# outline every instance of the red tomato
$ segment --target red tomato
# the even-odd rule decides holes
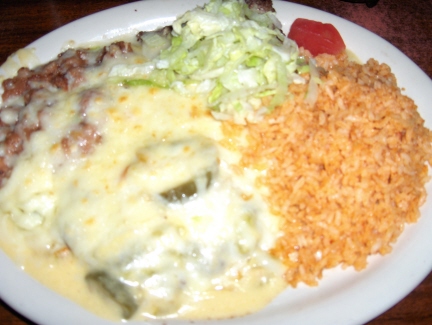
[[[296,42],[299,47],[303,47],[309,51],[314,56],[324,53],[336,55],[345,50],[346,46],[341,36],[335,27],[331,24],[300,18],[298,18],[293,23],[288,34],[288,37]]]

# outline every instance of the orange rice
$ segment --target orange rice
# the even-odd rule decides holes
[[[304,102],[307,85],[290,85],[292,95],[283,106],[275,110],[260,123],[247,125],[250,132],[249,147],[244,151],[243,165],[267,169],[267,174],[258,181],[269,188],[268,200],[273,212],[281,217],[283,235],[272,252],[287,265],[286,281],[294,287],[301,282],[315,286],[324,269],[341,265],[345,267],[352,266],[357,270],[365,269],[368,256],[375,253],[387,254],[407,223],[415,222],[419,216],[419,206],[425,201],[426,193],[424,186],[428,179],[428,166],[432,161],[432,133],[425,128],[414,101],[402,94],[389,67],[372,59],[363,65],[348,61],[345,57],[320,56],[316,60],[325,70],[319,89],[318,101],[312,106]]]

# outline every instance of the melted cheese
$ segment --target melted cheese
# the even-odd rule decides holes
[[[256,171],[234,168],[241,156],[237,149],[224,147],[221,123],[208,114],[202,99],[183,97],[171,91],[145,87],[126,88],[114,83],[99,81],[112,69],[109,65],[87,71],[87,83],[74,91],[49,94],[50,109],[42,114],[42,130],[34,133],[16,162],[12,175],[0,192],[0,213],[2,217],[2,246],[17,263],[42,282],[104,317],[119,318],[122,313],[112,308],[112,302],[93,290],[84,279],[91,272],[104,272],[127,288],[137,305],[136,318],[182,317],[187,318],[216,318],[237,316],[254,311],[269,302],[285,285],[282,276],[284,269],[268,252],[278,236],[278,221],[270,214],[259,189],[255,187]],[[102,139],[88,152],[82,153],[83,142],[71,143],[65,151],[61,142],[82,124],[84,118],[87,124],[95,126]],[[185,184],[193,188],[192,193],[173,200],[164,194],[172,190],[182,191]],[[40,111],[44,102],[33,101],[34,112]],[[90,100],[83,115],[83,98],[90,95]],[[132,65],[137,59],[132,55],[128,62]]]

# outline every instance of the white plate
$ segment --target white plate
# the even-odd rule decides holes
[[[356,272],[350,269],[344,271],[337,269],[326,271],[319,287],[313,288],[302,286],[296,289],[288,289],[266,308],[255,314],[235,319],[207,322],[194,322],[195,325],[205,324],[226,325],[263,325],[268,324],[337,325],[362,324],[374,318],[398,302],[417,286],[432,269],[432,194],[421,210],[422,216],[417,224],[408,226],[394,247],[393,253],[384,257],[376,256],[369,259],[370,263],[367,269],[361,272]],[[64,48],[68,41],[74,40],[77,44],[107,39],[127,33],[159,27],[174,20],[175,16],[204,3],[203,0],[180,1],[176,0],[148,0],[129,4],[101,12],[79,20],[58,29],[28,46],[36,49],[36,53],[42,63],[52,59]],[[301,17],[332,23],[341,33],[348,47],[364,62],[371,57],[390,65],[398,80],[400,86],[406,89],[406,94],[415,100],[428,127],[432,128],[432,111],[428,109],[429,105],[428,99],[432,89],[432,80],[407,57],[388,42],[366,30],[343,19],[315,9],[287,2],[275,1],[274,5],[286,32],[295,18]],[[51,291],[35,281],[14,265],[4,253],[0,251],[0,295],[9,305],[33,321],[42,325],[87,325],[105,325],[110,323],[95,316],[73,303]],[[170,320],[159,323],[168,324],[189,324],[191,323]],[[432,184],[427,184],[428,193],[432,193]]]

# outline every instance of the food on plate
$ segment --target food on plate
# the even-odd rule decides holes
[[[220,122],[211,117],[202,98],[190,98],[166,89],[144,86],[125,86],[107,77],[114,64],[142,61],[141,52],[130,52],[127,46],[112,44],[103,49],[71,51],[63,57],[84,59],[86,63],[80,84],[66,92],[49,84],[47,88],[34,90],[31,100],[19,111],[32,118],[15,120],[14,130],[28,130],[29,138],[19,138],[23,141],[22,152],[6,151],[5,162],[14,161],[0,194],[4,228],[16,241],[21,236],[31,250],[20,257],[28,270],[45,256],[47,265],[56,265],[53,270],[39,269],[40,274],[51,286],[57,274],[62,285],[68,282],[69,294],[74,295],[76,288],[87,293],[77,299],[85,305],[100,300],[103,307],[103,297],[111,297],[120,310],[110,308],[108,315],[126,318],[136,314],[151,317],[169,317],[205,313],[205,302],[230,291],[237,293],[237,299],[242,299],[242,292],[256,292],[262,299],[235,310],[222,305],[214,310],[215,316],[248,312],[267,302],[283,287],[281,277],[284,271],[282,263],[268,253],[279,231],[276,218],[270,215],[261,194],[254,186],[255,171],[244,173],[234,167],[240,157],[239,148],[223,145],[224,138]],[[77,269],[67,279],[65,269],[72,261]],[[19,103],[25,95],[6,98],[5,103]],[[105,52],[109,53],[101,61],[93,59]],[[33,249],[39,256],[31,263]],[[20,76],[14,81],[21,82]]]
[[[108,44],[66,50],[54,60],[33,69],[20,68],[16,76],[3,80],[1,109],[0,194],[1,246],[18,264],[43,283],[103,317],[113,319],[174,318],[200,319],[236,317],[259,310],[286,288],[300,284],[317,285],[324,270],[340,265],[360,270],[366,268],[368,255],[389,253],[405,224],[416,221],[426,196],[424,185],[428,180],[428,164],[432,163],[431,132],[426,128],[414,102],[401,92],[389,67],[372,59],[365,64],[350,61],[345,52],[315,54],[285,36],[269,1],[213,1],[182,14],[172,24],[153,31],[143,31]]]
[[[249,152],[245,155],[247,164],[261,161],[261,157],[266,157],[269,172],[262,178],[272,195],[267,196],[274,213],[282,218],[284,235],[279,238],[273,253],[283,259],[287,267],[285,278],[293,287],[302,282],[315,286],[324,269],[341,265],[345,267],[352,266],[358,270],[365,269],[370,254],[387,254],[407,223],[415,222],[420,217],[418,207],[425,201],[426,195],[424,184],[429,180],[428,166],[431,162],[431,132],[425,127],[413,101],[402,94],[388,66],[371,59],[364,65],[349,61],[344,57],[337,60],[330,56],[317,57],[317,65],[326,71],[320,79],[319,95],[313,107],[303,102],[306,85],[290,85],[293,100],[288,100],[265,121],[250,126],[251,138]]]
[[[297,18],[290,27],[288,37],[296,42],[298,46],[306,49],[314,56],[321,54],[328,54],[337,55],[342,53],[346,48],[344,41],[337,29],[331,23],[324,23],[303,18]]]

